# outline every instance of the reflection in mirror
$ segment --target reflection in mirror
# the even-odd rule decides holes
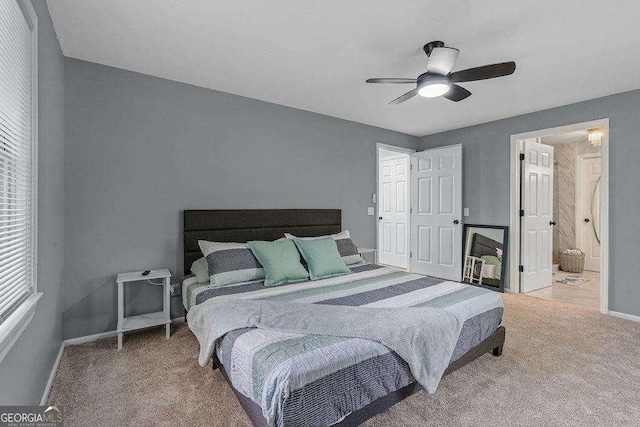
[[[504,226],[465,225],[464,229],[463,282],[504,292],[507,259],[508,227]]]
[[[600,196],[601,178],[599,178],[595,186],[592,198],[591,208],[591,212],[593,220],[592,222],[595,235],[599,244],[600,242]]]

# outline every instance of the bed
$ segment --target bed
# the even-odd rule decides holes
[[[381,344],[369,340],[301,335],[251,328],[243,328],[228,333],[218,341],[213,357],[213,368],[218,368],[231,387],[254,425],[355,425],[363,422],[412,394],[422,389],[413,377],[406,363],[392,351]],[[186,310],[210,300],[236,298],[346,306],[397,307],[421,306],[444,308],[465,319],[445,375],[489,352],[496,356],[501,354],[506,330],[500,325],[502,318],[502,300],[498,294],[484,289],[430,277],[416,275],[370,264],[351,266],[352,275],[268,288],[258,282],[214,288],[189,276],[183,282],[183,302]],[[287,232],[304,238],[336,233],[342,230],[341,211],[333,209],[298,210],[210,210],[184,211],[184,259],[185,271],[199,257],[198,240],[245,242],[249,240],[277,240]]]

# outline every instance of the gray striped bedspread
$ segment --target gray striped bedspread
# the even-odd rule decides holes
[[[216,353],[234,387],[261,407],[269,424],[281,426],[317,426],[334,424],[352,412],[378,399],[415,381],[407,363],[385,345],[367,339],[301,334],[253,328],[243,328],[228,333],[217,342]],[[200,289],[195,298],[195,305],[210,299],[248,299],[316,304],[388,308],[417,307],[431,307],[444,309],[456,315],[464,322],[450,362],[454,361],[492,334],[501,323],[503,308],[501,295],[491,291],[459,283],[403,272],[374,265],[364,265],[352,268],[353,274],[323,280],[273,287],[264,287],[261,282],[229,287]]]

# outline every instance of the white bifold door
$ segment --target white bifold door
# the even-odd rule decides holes
[[[408,243],[409,201],[408,187],[409,173],[409,155],[402,155],[398,157],[379,161],[379,168],[378,235],[379,243],[378,263],[407,269],[409,252]]]
[[[462,239],[462,145],[454,145],[411,154],[411,250],[410,263],[412,272],[456,281],[461,281]]]
[[[554,152],[552,146],[541,144],[536,139],[524,140],[523,151],[524,157],[522,161],[521,190],[522,199],[521,206],[521,262],[522,267],[521,280],[521,292],[528,292],[552,285],[552,278],[553,222],[553,184]]]

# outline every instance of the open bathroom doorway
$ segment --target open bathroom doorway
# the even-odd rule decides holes
[[[514,256],[518,261],[515,279],[520,292],[533,296],[586,307],[607,312],[607,261],[606,243],[607,231],[608,172],[606,168],[608,156],[608,120],[603,120],[512,136],[514,146],[512,174],[517,174],[516,201],[512,200],[512,226],[518,230],[516,247]]]

